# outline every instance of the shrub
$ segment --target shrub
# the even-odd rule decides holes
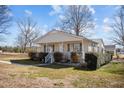
[[[45,53],[42,52],[38,53],[38,58],[39,60],[44,62],[45,61],[45,57],[46,57],[48,53]]]
[[[96,70],[97,66],[97,55],[96,55],[92,53],[86,53],[85,56],[85,61],[87,64],[87,68],[91,70]]]
[[[55,52],[54,54],[54,58],[55,62],[61,62],[63,59],[63,53],[59,52]]]
[[[112,59],[112,54],[110,53],[105,53],[104,55],[105,63],[107,63],[111,61]]]
[[[34,52],[29,52],[28,55],[29,56],[31,60],[35,60],[36,56],[36,53]]]
[[[96,70],[96,69],[101,67],[103,65],[109,63],[112,59],[112,54],[108,53],[102,54],[90,53],[86,53],[85,56],[85,61],[87,64],[87,68],[91,70]]]
[[[29,52],[28,54],[31,60],[44,61],[45,60],[45,56],[49,53],[38,52],[40,53],[34,52]]]
[[[71,54],[71,58],[72,62],[79,62],[79,56],[76,52],[72,52]]]

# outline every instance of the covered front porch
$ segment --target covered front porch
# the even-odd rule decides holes
[[[56,43],[58,42],[54,43],[55,42],[52,43],[40,44],[40,47],[42,47],[41,50],[43,52],[80,52],[81,53],[83,48],[83,44],[79,41],[75,42],[60,42]],[[38,49],[38,51],[39,51],[39,50]]]
[[[53,31],[51,32],[50,32],[40,38],[36,41],[36,43],[39,47],[38,46],[36,50],[37,52],[41,52],[48,53],[50,56],[50,52],[51,53],[59,52],[62,53],[71,60],[71,58],[70,57],[72,52],[74,52],[80,55],[80,59],[82,59],[82,61],[85,57],[85,53],[90,52],[94,52],[96,51],[97,53],[97,43],[88,39],[84,37],[78,36],[76,36],[72,34],[67,33],[60,31]]]
[[[85,53],[90,52],[95,52],[95,48],[96,48],[94,43],[93,45],[93,43],[82,40],[83,41],[75,41],[61,42],[55,42],[45,43],[39,44],[39,46],[36,51],[39,52],[50,53],[54,53],[58,52],[63,53],[64,57],[66,57],[66,59],[71,60],[71,54],[72,52],[76,53],[80,56],[80,60],[84,60],[85,56]]]

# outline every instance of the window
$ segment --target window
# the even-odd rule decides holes
[[[53,53],[54,51],[54,43],[52,47],[53,49]]]
[[[80,43],[80,51],[82,51],[82,43]]]
[[[67,51],[70,51],[70,44],[67,44]]]
[[[80,44],[78,43],[79,44],[74,44],[74,50],[77,52],[81,51],[80,50]]]
[[[44,52],[46,52],[46,45],[44,45]]]

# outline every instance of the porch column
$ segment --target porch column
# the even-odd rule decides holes
[[[53,47],[52,51],[53,53],[55,49],[55,45],[53,43],[53,45],[52,49]]]
[[[82,39],[82,59],[85,59],[85,50],[84,45],[84,41]]]
[[[59,51],[62,52],[63,52],[64,49],[63,42],[60,44],[59,45]]]
[[[62,52],[64,52],[64,45],[62,41]]]
[[[46,53],[47,51],[47,42],[46,44]]]

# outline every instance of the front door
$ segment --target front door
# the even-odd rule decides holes
[[[53,52],[53,48],[52,45],[49,45],[47,48],[47,52],[52,53]]]

